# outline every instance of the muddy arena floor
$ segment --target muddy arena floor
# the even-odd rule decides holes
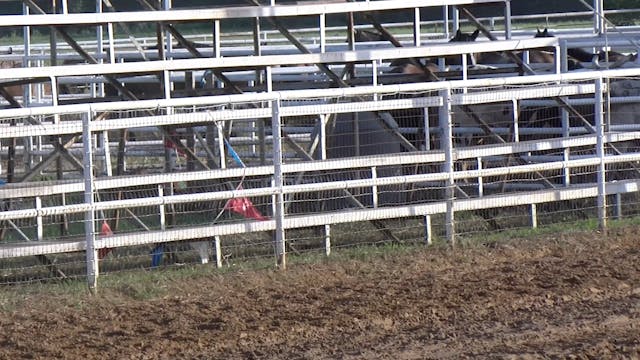
[[[355,260],[291,266],[286,272],[256,271],[218,275],[193,280],[167,281],[164,295],[138,301],[121,290],[103,289],[99,297],[31,294],[1,314],[0,359],[402,359],[564,359],[640,359],[640,227],[610,230],[607,237],[595,232],[522,241],[516,239],[486,246],[423,249],[416,252],[377,257],[365,262]]]

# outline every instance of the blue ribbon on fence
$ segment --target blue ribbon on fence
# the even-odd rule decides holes
[[[155,268],[156,267],[157,267],[161,264],[164,253],[164,244],[160,244],[154,248],[151,253],[152,257],[152,262],[151,266]]]
[[[237,164],[244,168],[246,166],[245,165],[238,155],[229,142],[225,137],[224,140],[224,141],[227,147],[228,151],[230,155],[234,160]]]

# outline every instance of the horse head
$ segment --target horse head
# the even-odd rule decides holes
[[[583,62],[592,62],[597,54],[594,54],[585,50],[581,48],[568,48],[567,53],[569,57],[568,62],[569,70],[581,68],[583,67],[578,63]],[[555,37],[555,35],[549,32],[547,27],[541,31],[538,27],[534,38],[544,38]],[[553,52],[555,50],[552,48],[546,48],[545,51],[549,52]]]
[[[533,37],[537,38],[554,37],[554,35],[550,33],[549,34],[548,28],[543,28],[545,29],[541,31],[538,27],[536,30],[536,35]]]
[[[454,42],[474,42],[477,38],[481,30],[477,29],[472,33],[464,33],[458,28],[454,37],[450,39],[449,43]],[[445,59],[446,64],[453,65],[461,65],[461,61],[460,56],[454,55],[456,56],[446,56]],[[467,60],[469,64],[477,65],[474,54],[467,54]]]
[[[476,40],[481,30],[477,29],[472,33],[470,34],[468,33],[463,33],[459,28],[456,32],[455,36],[449,41],[452,42],[472,42]]]

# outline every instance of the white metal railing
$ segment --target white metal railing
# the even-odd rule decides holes
[[[406,58],[417,58],[434,57],[466,53],[489,52],[511,50],[520,50],[541,47],[557,47],[559,43],[557,38],[538,38],[536,39],[510,40],[495,42],[465,43],[464,49],[460,49],[459,44],[449,43],[431,47],[418,47],[351,51],[311,54],[289,55],[270,55],[254,57],[207,58],[187,59],[108,64],[101,64],[77,66],[64,66],[25,68],[15,68],[10,71],[0,71],[0,80],[41,77],[45,78],[52,77],[112,74],[145,73],[168,71],[178,71],[202,69],[231,68],[243,69],[270,66],[305,64],[328,64],[373,61]]]
[[[575,142],[577,138],[531,143],[520,143],[502,147],[487,147],[456,150],[456,158],[461,159],[482,156],[492,156],[514,152],[526,152],[554,148],[554,146],[570,146],[567,142]],[[217,112],[205,112],[201,114],[191,114],[182,122],[175,122],[181,115],[167,115],[155,117],[143,117],[141,122],[147,126],[154,125],[188,124],[192,122],[215,121],[242,118],[242,110],[238,110],[234,116],[232,111],[226,116],[216,116]],[[186,181],[201,179],[215,179],[217,171],[192,174],[168,174],[117,180],[118,187],[156,184],[160,182]],[[305,106],[298,106],[290,108],[282,107],[280,111],[283,117],[322,112],[328,113],[357,111],[361,109],[371,109],[375,102],[365,103],[358,102],[356,107],[349,107],[349,104],[327,105],[320,109],[313,105],[306,111],[299,111]],[[81,122],[76,121],[65,124],[25,125],[29,130],[29,136],[48,135],[59,133],[79,133],[82,128]],[[586,92],[559,92],[552,87],[527,88],[518,90],[523,98],[547,97],[556,95],[585,94],[593,93],[594,88],[583,84],[576,87],[586,89]],[[19,196],[40,196],[51,192],[47,185],[41,189],[24,184],[24,189],[0,188],[0,198],[11,198]],[[305,165],[297,164],[285,165],[285,171],[319,171],[338,168],[345,164],[340,159],[319,164],[311,163]],[[130,127],[133,119],[117,119],[90,123],[90,132]],[[504,101],[499,95],[496,99],[490,100],[488,91],[481,99],[475,99],[473,93],[456,95],[451,98],[452,105],[475,104],[490,101]],[[257,167],[259,168],[216,170],[221,174],[228,170],[229,177],[264,175],[271,175],[270,167]],[[298,99],[310,95],[299,92],[264,94],[257,97],[260,101],[275,101],[279,99]],[[391,91],[381,86],[364,89],[353,89],[345,94],[368,94],[379,94]],[[428,89],[449,88],[470,84],[469,80],[449,83],[426,83]],[[442,100],[415,102],[412,106],[421,107],[438,107]],[[58,191],[71,192],[79,190],[81,185],[77,184],[54,185],[60,187]],[[7,127],[8,132],[1,136],[9,138],[24,135],[26,131],[16,132],[16,127]],[[252,109],[253,116],[268,117],[271,111],[268,107],[264,109]],[[90,111],[100,111],[108,109],[122,108],[123,104],[107,104],[104,109],[99,106],[93,109],[89,106]],[[531,83],[532,77],[504,80],[503,83]],[[442,153],[434,153],[436,157],[430,160],[408,157],[417,162],[442,161]],[[384,166],[388,160],[384,157],[379,164],[369,159],[364,160],[368,166]],[[96,180],[96,189],[107,189],[110,187],[97,184],[115,182],[108,180]],[[233,98],[240,99],[245,103],[247,97],[253,94],[246,94],[223,98],[228,101]],[[634,72],[629,69],[605,72],[616,74],[629,74]],[[476,81],[474,85],[492,83],[494,80]],[[563,75],[543,77],[561,79]],[[387,110],[395,107],[381,107],[376,110]],[[395,93],[403,87],[391,87]],[[584,146],[592,143],[573,144],[573,146]],[[331,90],[328,94],[344,94]],[[47,110],[52,112],[57,111],[56,106]],[[592,72],[591,75],[602,75],[602,72]],[[581,73],[579,79],[585,79],[585,73]],[[183,102],[195,99],[175,99]],[[230,194],[223,194],[220,198],[228,198]],[[608,141],[621,141],[621,139],[612,138]],[[322,93],[315,93],[314,97],[323,96]],[[408,105],[400,100],[403,108]],[[68,107],[75,108],[80,105],[70,105]],[[346,109],[340,109],[342,105],[347,105]],[[352,159],[349,166],[355,166]],[[629,140],[636,139],[630,134]],[[270,190],[261,195],[271,194]],[[557,144],[553,146],[544,145],[552,143]],[[514,92],[514,96],[518,97],[518,92]],[[396,158],[392,163],[399,163]],[[539,91],[547,89],[551,92]],[[9,212],[3,216],[11,216]],[[210,99],[221,100],[215,97]],[[413,87],[413,89],[425,89]]]
[[[545,24],[552,25],[548,20],[555,19],[564,21],[575,18],[593,18],[593,11],[577,11],[575,12],[520,15],[511,15],[512,22],[544,20]],[[225,47],[232,47],[238,45],[247,45],[252,42],[253,32],[247,31],[221,34],[221,44]],[[292,34],[305,34],[305,37],[299,39],[305,43],[319,43],[319,39],[316,35],[318,28],[301,28],[299,29],[289,29]],[[260,38],[270,44],[288,43],[277,30],[261,30]],[[591,36],[593,32],[593,27],[581,29],[554,29],[558,35],[569,36]],[[198,42],[213,42],[212,34],[198,34],[196,35],[185,35],[185,38]],[[478,20],[491,26],[504,21],[504,16],[498,17],[478,17]],[[115,48],[132,48],[130,38],[114,38]],[[637,13],[639,9],[604,10],[605,16],[619,14],[632,14]],[[420,27],[428,29],[438,25],[442,26],[443,20],[420,21]],[[156,45],[157,37],[137,37],[136,40],[143,45]],[[29,46],[34,51],[49,51],[50,43],[34,43]],[[409,21],[383,25],[388,29],[405,28],[413,26]],[[531,30],[513,30],[513,37],[531,37],[533,34]],[[96,48],[96,40],[77,42],[84,47],[91,48]],[[434,39],[443,36],[443,33],[422,33],[426,39]],[[345,31],[345,26],[326,27],[326,32]],[[72,50],[66,43],[57,44],[58,51]],[[637,27],[631,26],[620,26],[626,32],[638,32]],[[22,44],[11,45],[15,54],[23,51]],[[326,41],[344,41],[344,37],[326,37]],[[356,29],[370,28],[370,25],[355,25]],[[400,38],[411,37],[411,34],[394,34]],[[460,19],[461,24],[468,23],[467,19]],[[615,32],[609,31],[608,36],[615,35]],[[236,39],[240,37],[245,39]]]
[[[638,180],[629,180],[608,184],[603,176],[599,182],[575,185],[567,184],[531,192],[519,191],[515,194],[461,196],[450,201],[437,200],[421,204],[398,204],[381,208],[373,206],[322,213],[281,214],[279,220],[247,221],[193,226],[172,230],[133,232],[96,238],[95,230],[87,232],[87,239],[38,241],[0,246],[0,258],[80,251],[90,244],[91,251],[107,248],[199,239],[225,235],[276,230],[368,220],[378,220],[409,216],[427,216],[450,213],[452,220],[454,212],[476,209],[534,204],[561,200],[597,198],[603,207],[606,195],[638,191]],[[339,159],[285,163],[274,157],[274,165],[129,177],[95,178],[73,181],[32,184],[10,184],[0,187],[0,198],[13,199],[45,196],[62,192],[67,194],[94,193],[133,186],[158,186],[162,184],[203,180],[224,182],[240,177],[257,177],[268,179],[276,174],[275,162],[280,161],[279,168],[282,174],[292,175],[304,172],[344,171],[358,169],[374,174],[376,168],[408,164],[441,166],[449,159],[460,161],[467,159],[488,160],[498,156],[510,156],[540,151],[601,147],[605,144],[640,139],[640,132],[620,134],[605,133],[598,122],[596,133],[590,135],[454,149],[450,147],[435,151]],[[349,191],[362,188],[375,189],[386,186],[406,186],[412,184],[454,184],[460,180],[520,174],[530,174],[542,171],[571,171],[578,168],[620,164],[640,161],[640,154],[607,155],[599,150],[598,155],[571,157],[555,161],[469,170],[454,170],[406,175],[380,174],[359,179],[319,181],[304,184],[286,183],[279,187],[266,186],[250,189],[203,191],[193,194],[150,196],[127,200],[93,201],[70,205],[42,206],[3,211],[0,215],[2,221],[86,213],[91,225],[95,212],[142,207],[162,207],[175,204],[209,201],[225,201],[232,198],[281,196],[280,205],[292,194],[316,193],[326,191]],[[246,102],[250,99],[275,103],[288,99],[297,100],[322,96],[340,96],[345,97],[431,89],[449,92],[448,101],[454,106],[504,100],[498,91],[492,100],[490,90],[479,97],[471,89],[491,85],[530,85],[513,91],[513,97],[530,98],[574,94],[589,95],[606,90],[601,76],[640,76],[638,69],[621,70],[511,78],[355,88],[282,92],[203,98],[162,100],[162,106],[173,106],[177,103],[188,104],[224,103],[232,100]],[[73,132],[84,131],[85,139],[89,133],[123,127],[127,121],[115,124],[119,120],[89,121],[87,115],[80,129],[74,124]],[[358,102],[356,107],[343,104],[327,105],[319,110],[329,113],[343,111],[367,111],[374,107],[375,102],[367,103]],[[303,112],[303,106],[287,106],[285,102],[278,107],[278,119],[312,112],[319,105],[311,105]],[[127,103],[69,105],[69,109],[95,111],[126,106]],[[176,124],[178,119],[168,116],[144,117],[145,126]],[[181,124],[200,123],[208,118],[223,121],[227,115],[216,119],[216,111],[204,112],[205,117],[193,116]],[[262,109],[252,109],[255,115],[274,119],[273,106]],[[416,107],[439,107],[443,100],[412,103]],[[92,158],[92,148],[85,146],[85,162]],[[597,84],[570,84],[574,80],[585,81],[590,79]],[[452,94],[450,90],[467,88],[467,94]],[[45,113],[68,108],[61,106],[41,110]],[[27,125],[37,132],[44,125]],[[128,102],[131,108],[140,107],[140,103]],[[563,81],[569,81],[565,87],[573,92],[561,89]],[[3,116],[14,110],[3,110]],[[235,117],[243,117],[240,110]]]
[[[348,13],[371,12],[387,10],[429,7],[452,5],[492,3],[504,3],[506,0],[405,0],[401,2],[390,0],[378,0],[378,1],[313,4],[300,3],[295,5],[255,6],[211,8],[188,10],[154,11],[120,12],[115,13],[107,12],[98,14],[92,13],[51,14],[43,15],[4,15],[1,26],[33,26],[64,25],[97,25],[109,23],[128,23],[194,21],[207,21],[244,18],[302,16],[339,13]]]
[[[79,113],[108,111],[164,108],[169,107],[196,106],[270,101],[275,99],[286,100],[298,100],[337,97],[349,97],[376,94],[381,95],[399,93],[416,93],[449,88],[512,86],[545,83],[561,83],[582,81],[600,77],[616,78],[633,77],[640,75],[640,68],[627,68],[623,69],[584,71],[559,74],[548,74],[522,77],[517,76],[433,82],[339,88],[281,91],[200,97],[116,102],[47,106],[28,108],[20,108],[0,109],[0,119],[29,116]],[[81,68],[89,68],[84,74],[94,73],[104,65],[86,65]],[[72,69],[59,70],[63,66],[47,68],[55,74],[70,73]],[[544,86],[531,91],[537,91],[544,90]],[[77,125],[68,125],[73,127],[73,131],[77,131]],[[60,131],[67,125],[61,124]],[[469,94],[463,96],[482,96]],[[171,63],[189,60],[177,60]],[[484,101],[492,101],[488,97]],[[0,132],[0,139],[4,134]],[[630,99],[635,102],[635,97]],[[111,70],[117,72],[123,70]]]

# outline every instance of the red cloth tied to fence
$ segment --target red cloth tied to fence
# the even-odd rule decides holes
[[[245,197],[239,198],[234,198],[227,201],[224,208],[239,214],[247,218],[250,218],[261,221],[268,219],[260,214],[258,210],[251,201],[251,200]]]
[[[103,221],[101,228],[100,235],[103,237],[109,236],[113,234],[113,233],[107,221]],[[109,248],[100,248],[102,249],[98,249],[98,259],[102,259],[113,249]]]

